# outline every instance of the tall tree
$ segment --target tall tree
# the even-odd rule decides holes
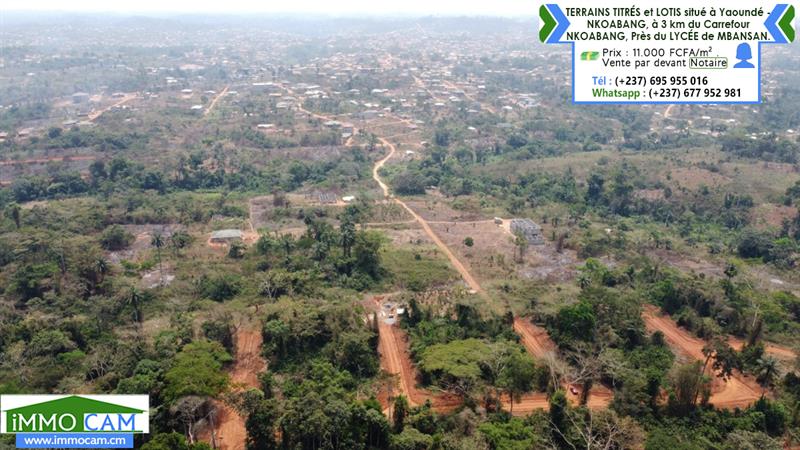
[[[136,287],[132,287],[125,298],[126,305],[130,307],[132,311],[134,321],[141,324],[143,321],[141,310],[141,305],[143,298],[142,294]]]
[[[344,256],[348,259],[351,255],[351,250],[356,240],[356,228],[351,216],[348,215],[344,216],[340,226],[341,242]]]
[[[515,235],[513,242],[514,242],[515,247],[517,255],[517,261],[521,263],[524,259],[525,254],[528,248],[528,240],[524,237],[520,235]]]
[[[160,284],[162,287],[164,283],[163,264],[162,266],[161,250],[165,243],[163,236],[159,231],[153,234],[151,241],[151,245],[155,247],[157,252],[157,258],[159,267],[160,277]]]
[[[246,450],[270,450],[279,448],[276,438],[275,423],[278,418],[277,404],[274,399],[261,399],[247,415],[245,426],[247,431]]]
[[[408,413],[409,405],[407,400],[405,396],[401,395],[395,399],[394,405],[393,416],[393,430],[396,434],[402,432],[405,422],[406,417]]]
[[[11,203],[6,207],[5,212],[6,217],[14,222],[17,229],[21,228],[21,208],[19,204],[15,203]]]
[[[779,362],[774,356],[766,355],[757,360],[756,377],[757,381],[765,388],[772,386],[779,374]]]
[[[511,352],[508,356],[507,362],[502,370],[499,383],[509,396],[510,402],[510,411],[513,415],[513,409],[514,399],[519,400],[522,394],[529,391],[533,388],[533,384],[535,368],[533,361],[527,355],[520,352]]]
[[[670,406],[674,409],[676,413],[684,414],[690,411],[695,407],[699,394],[706,396],[710,393],[709,382],[708,378],[703,374],[703,363],[697,360],[696,362],[679,366],[674,369],[670,377],[670,385],[671,389],[670,400]]]

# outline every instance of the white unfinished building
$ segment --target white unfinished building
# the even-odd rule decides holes
[[[525,238],[530,245],[542,245],[545,243],[541,227],[530,219],[523,219],[515,218],[510,221],[510,231],[514,234]]]

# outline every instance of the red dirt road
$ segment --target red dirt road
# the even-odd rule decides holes
[[[539,360],[549,353],[555,353],[556,345],[549,337],[546,330],[533,324],[526,318],[516,317],[513,322],[514,329],[520,337],[523,345],[529,353]],[[587,401],[587,406],[591,409],[602,409],[607,408],[613,398],[613,392],[603,385],[598,384],[593,386]],[[565,383],[563,387],[569,400],[574,404],[578,404],[581,391],[580,385],[569,385]],[[529,404],[533,409],[526,412],[536,409],[541,401],[538,397],[545,394],[532,393],[527,404],[523,405],[520,409],[521,413]],[[547,409],[548,403],[545,398],[545,405],[537,408]],[[517,414],[517,408],[515,404],[513,413]],[[522,398],[526,400],[528,396]]]
[[[435,396],[426,391],[417,389],[415,372],[410,360],[404,339],[398,339],[398,334],[402,332],[396,327],[379,322],[379,351],[381,355],[381,364],[385,371],[399,376],[399,386],[401,393],[407,396],[411,405],[424,403],[426,399],[431,399],[435,409],[446,410],[455,408],[461,403],[460,399]],[[391,195],[389,186],[382,180],[379,173],[381,168],[396,154],[396,146],[383,137],[377,137],[381,144],[389,149],[386,155],[375,163],[372,172],[373,179],[379,185],[385,198],[389,199],[405,209],[419,224],[423,230],[436,245],[447,257],[469,287],[477,294],[485,297],[485,291],[465,266],[433,230],[427,221],[403,201]],[[515,405],[514,414],[524,414],[535,409],[546,408],[548,404],[544,395],[534,393],[523,398],[519,406]],[[591,407],[605,407],[611,402],[612,392],[598,388],[596,395],[593,391],[588,402]],[[528,342],[532,347],[525,346],[535,357],[543,354],[542,349],[548,348],[546,341],[537,340],[537,332],[527,336],[523,335],[523,343]],[[318,119],[331,120],[330,116],[310,112],[300,107],[301,110]],[[551,341],[550,345],[555,348]]]
[[[258,374],[266,370],[266,363],[260,353],[262,338],[260,331],[256,329],[240,329],[236,336],[236,347],[235,362],[230,372],[232,390],[241,390],[259,387]],[[246,435],[245,418],[241,417],[238,412],[223,402],[216,400],[213,404],[217,410],[217,414],[214,432],[216,439],[217,448],[221,450],[245,450]],[[213,441],[208,431],[201,439],[208,442]]]
[[[686,330],[681,328],[669,317],[661,314],[657,307],[650,305],[645,305],[642,314],[646,327],[649,332],[660,331],[664,334],[666,340],[670,346],[684,356],[697,360],[704,360],[705,356],[702,351],[706,341],[692,335]]]
[[[702,361],[706,358],[701,351],[706,342],[692,335],[688,331],[681,328],[667,316],[662,315],[658,309],[651,305],[646,305],[643,310],[642,316],[645,322],[646,327],[650,332],[659,331],[663,333],[668,344],[675,350],[682,355],[689,358]],[[726,382],[719,378],[715,377],[712,383],[712,393],[709,402],[715,406],[722,409],[745,408],[760,398],[763,392],[762,388],[751,378],[736,371],[733,376]]]
[[[383,182],[379,175],[379,171],[384,165],[396,152],[396,147],[384,138],[378,138],[381,143],[389,148],[389,151],[385,157],[377,162],[373,168],[373,179],[378,183],[382,190],[385,197],[390,198],[396,203],[405,209],[419,224],[428,236],[447,257],[451,263],[460,274],[468,286],[477,293],[482,293],[483,289],[464,265],[430,227],[427,221],[417,213],[403,201],[390,195],[389,187]]]
[[[765,343],[765,352],[768,354],[773,356],[778,359],[786,361],[794,361],[797,357],[797,353],[790,348],[770,343]],[[734,337],[729,337],[728,342],[731,347],[738,351],[741,351],[744,345],[744,341]]]
[[[204,112],[203,114],[204,116],[208,116],[215,107],[221,98],[226,95],[229,89],[229,86],[226,86],[221,92],[216,95],[208,107]]]
[[[397,384],[398,392],[391,395],[403,394],[411,406],[418,406],[424,404],[426,400],[430,400],[436,412],[449,412],[461,405],[462,400],[454,395],[434,394],[429,391],[417,388],[416,383],[416,371],[410,360],[404,332],[394,325],[389,325],[379,319],[379,343],[378,350],[381,358],[381,368],[386,372],[397,376]]]
[[[549,337],[545,330],[535,325],[525,318],[515,317],[513,325],[514,329],[520,337],[523,345],[528,351],[532,355],[537,358],[542,358],[548,353],[556,351],[556,345]]]
[[[386,324],[381,321],[379,325],[379,349],[382,369],[388,373],[397,375],[397,385],[398,391],[392,395],[402,394],[406,396],[411,406],[418,406],[424,404],[426,400],[430,400],[435,411],[442,413],[451,412],[462,404],[462,399],[455,395],[436,394],[416,386],[416,370],[411,363],[404,332],[395,326]],[[549,406],[549,399],[545,393],[533,392],[524,394],[520,399],[513,402],[513,414],[517,416],[525,416],[536,410],[547,410]],[[595,409],[607,408],[613,396],[612,392],[604,387],[593,389],[587,404],[590,408]],[[502,403],[504,410],[512,410],[512,406],[508,396],[502,395]],[[578,396],[569,393],[568,397],[576,404]]]

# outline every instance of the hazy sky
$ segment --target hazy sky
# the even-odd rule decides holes
[[[228,13],[251,12],[278,13],[313,13],[329,15],[354,15],[413,14],[524,16],[534,16],[538,3],[531,0],[326,0],[264,0],[260,1],[244,0],[174,0],[170,1],[158,0],[2,0],[0,10],[38,10],[116,12],[122,13],[135,12],[172,12],[191,13],[224,12]]]

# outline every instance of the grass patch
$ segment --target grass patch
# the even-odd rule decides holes
[[[382,265],[390,274],[386,281],[393,287],[419,292],[435,287],[448,284],[459,278],[448,262],[434,247],[423,247],[411,249],[388,247],[381,252]]]

